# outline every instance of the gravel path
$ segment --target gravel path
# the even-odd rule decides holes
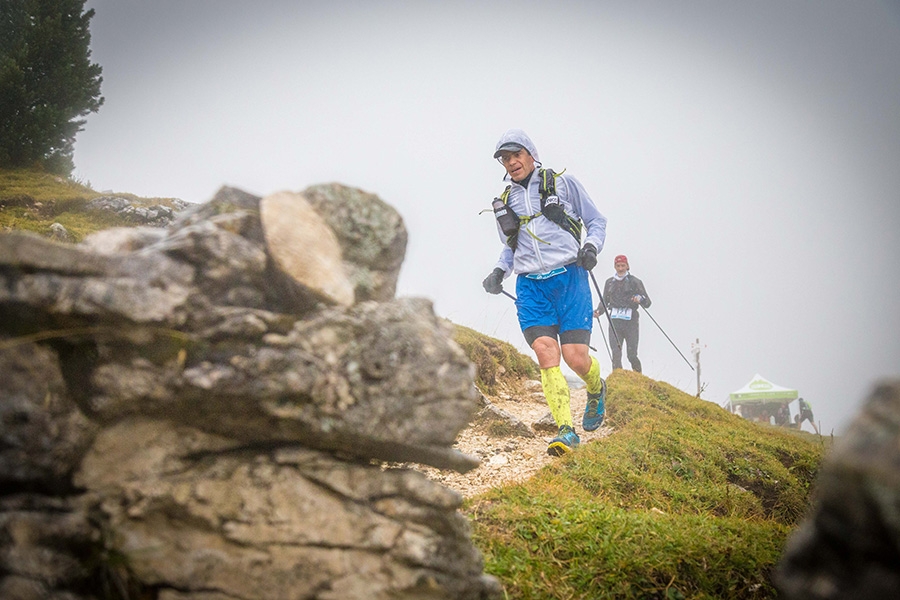
[[[537,471],[557,458],[548,455],[546,449],[555,432],[535,431],[533,425],[549,415],[549,410],[538,382],[530,382],[532,391],[516,398],[502,397],[488,399],[495,407],[511,414],[528,427],[535,434],[533,438],[523,435],[492,435],[489,421],[477,417],[470,426],[461,432],[454,447],[461,452],[478,457],[481,461],[480,466],[464,474],[425,467],[418,468],[430,478],[468,497],[505,484],[524,480],[530,477]],[[593,432],[583,432],[580,423],[586,400],[586,391],[584,387],[571,391],[571,408],[576,431],[584,444],[603,438],[612,432],[611,428],[604,426]]]

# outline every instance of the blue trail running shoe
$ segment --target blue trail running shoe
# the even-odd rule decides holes
[[[552,456],[559,456],[571,451],[580,444],[580,439],[571,426],[563,425],[559,427],[558,435],[549,443],[547,453]]]
[[[605,401],[607,389],[605,380],[601,379],[602,387],[600,392],[596,394],[587,393],[587,400],[582,421],[582,426],[585,431],[593,431],[599,428],[604,420],[605,412]]]

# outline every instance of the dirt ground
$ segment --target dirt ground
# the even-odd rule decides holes
[[[549,415],[549,409],[538,382],[528,382],[527,388],[532,391],[513,396],[505,395],[487,398],[495,407],[513,415],[534,433],[534,438],[519,434],[505,435],[495,435],[489,421],[478,418],[460,433],[454,446],[460,452],[480,458],[481,463],[478,467],[464,474],[425,467],[419,468],[430,478],[469,497],[503,484],[525,480],[548,463],[558,459],[547,454],[546,449],[555,432],[535,431],[533,425]],[[585,432],[580,426],[586,400],[586,388],[571,390],[571,408],[576,432],[581,439],[581,444],[590,443],[611,434],[612,429],[604,425],[594,432]]]

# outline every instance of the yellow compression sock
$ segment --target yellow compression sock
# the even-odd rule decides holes
[[[595,357],[591,357],[592,359],[591,367],[586,375],[581,377],[586,384],[587,392],[591,394],[596,394],[602,392],[602,383],[599,362]]]
[[[553,417],[556,422],[557,426],[567,425],[571,427],[573,426],[570,403],[569,386],[559,366],[543,369],[541,369],[541,378],[543,391]]]

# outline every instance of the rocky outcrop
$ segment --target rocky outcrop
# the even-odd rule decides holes
[[[844,436],[836,444],[824,462],[816,482],[811,513],[789,540],[777,570],[775,580],[785,600],[821,600],[855,598],[900,598],[900,380],[879,385],[872,393]]]
[[[188,208],[190,204],[179,199],[170,199],[166,202],[172,206],[158,203],[145,206],[135,202],[127,196],[106,195],[90,200],[86,206],[87,210],[112,214],[128,222],[138,225],[156,227],[166,227],[172,224],[181,212]]]
[[[470,541],[467,521],[459,514],[460,496],[416,471],[389,466],[409,462],[464,472],[478,463],[451,447],[478,407],[472,366],[451,338],[450,324],[436,316],[428,300],[393,298],[406,241],[402,218],[376,197],[335,184],[261,198],[225,187],[211,201],[186,211],[167,229],[143,227],[103,231],[74,246],[19,232],[0,237],[0,417],[0,598],[156,598],[162,600],[492,598],[500,592],[496,579],[483,575],[481,557]]]

